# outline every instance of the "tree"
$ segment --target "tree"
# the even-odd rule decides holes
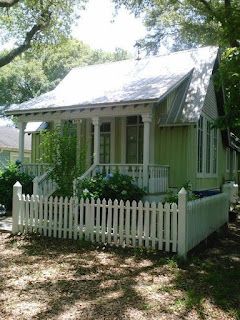
[[[159,48],[160,44],[169,42],[173,44],[173,49],[181,47],[203,45],[217,45],[223,47],[240,47],[240,1],[238,0],[114,0],[118,9],[122,5],[135,12],[135,14],[143,13],[146,25],[150,33],[142,43],[150,50],[155,50]]]
[[[229,48],[225,50],[222,56],[222,59],[219,70],[218,77],[219,84],[224,83],[225,92],[226,96],[225,107],[226,111],[228,111],[224,117],[220,117],[217,123],[219,127],[224,128],[229,126],[234,129],[234,133],[239,136],[240,132],[239,128],[240,126],[240,101],[239,103],[240,97],[240,48]]]
[[[2,41],[15,40],[15,47],[9,51],[0,54],[0,68],[8,64],[18,56],[30,48],[36,43],[57,43],[63,36],[67,37],[70,33],[71,26],[76,18],[79,11],[88,0],[0,0],[0,22],[1,34],[3,37]]]
[[[62,39],[62,41],[55,45],[45,45],[39,44],[15,59],[13,62],[1,68],[0,79],[0,105],[8,105],[14,103],[20,103],[29,99],[35,97],[52,89],[61,81],[72,68],[85,65],[125,59],[129,57],[129,54],[124,50],[118,49],[114,52],[105,52],[101,50],[96,50],[92,49],[87,45],[80,41],[72,39]]]

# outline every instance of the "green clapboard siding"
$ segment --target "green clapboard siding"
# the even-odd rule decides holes
[[[189,127],[160,127],[156,126],[155,133],[155,163],[162,165],[170,165],[170,187],[179,187],[187,181],[187,167],[186,165],[187,161],[188,135]]]

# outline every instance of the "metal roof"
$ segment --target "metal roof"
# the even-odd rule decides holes
[[[17,149],[18,151],[19,145],[19,131],[18,129],[14,127],[0,126],[0,148],[3,149]],[[31,151],[31,136],[27,135],[25,135],[24,143],[25,141],[24,149],[27,150]]]
[[[163,56],[155,56],[146,58],[139,60],[127,60],[103,64],[74,68],[61,82],[54,90],[19,105],[12,105],[7,112],[9,114],[45,110],[49,110],[66,109],[74,107],[85,108],[111,105],[118,104],[140,103],[143,101],[158,101],[164,97],[177,86],[180,85],[191,73],[191,79],[182,113],[182,121],[195,121],[202,107],[210,78],[217,55],[218,48],[214,47],[203,47],[205,48],[194,49],[178,52]]]

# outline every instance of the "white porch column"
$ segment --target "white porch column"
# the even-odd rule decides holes
[[[150,155],[150,124],[152,120],[152,115],[150,114],[143,114],[142,116],[142,120],[144,124],[144,128],[143,147],[143,186],[146,188],[148,188],[148,170]]]
[[[19,131],[19,160],[20,160],[22,164],[24,160],[24,133],[25,135],[24,131],[26,126],[26,123],[22,122],[21,121],[18,125]]]
[[[99,164],[100,144],[100,128],[99,119],[98,117],[94,117],[93,119],[92,117],[92,121],[94,128],[94,164]]]

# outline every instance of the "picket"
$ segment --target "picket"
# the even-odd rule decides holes
[[[227,222],[229,201],[226,193],[224,193],[209,197],[188,202],[185,189],[180,190],[178,204],[161,203],[137,202],[124,201],[110,200],[79,199],[75,197],[67,198],[59,197],[28,196],[21,193],[18,184],[17,186],[18,194],[13,197],[17,203],[14,207],[14,232],[37,232],[49,237],[74,239],[77,240],[78,238],[100,243],[106,243],[124,246],[141,247],[176,252],[181,255],[185,256],[187,252],[214,231]]]
[[[63,197],[60,197],[59,200],[59,213],[58,228],[58,238],[62,238],[62,225],[63,221],[62,223],[63,215]]]
[[[106,229],[106,201],[107,200],[103,199],[102,204],[102,213],[101,228],[101,239],[102,243],[105,243]]]

